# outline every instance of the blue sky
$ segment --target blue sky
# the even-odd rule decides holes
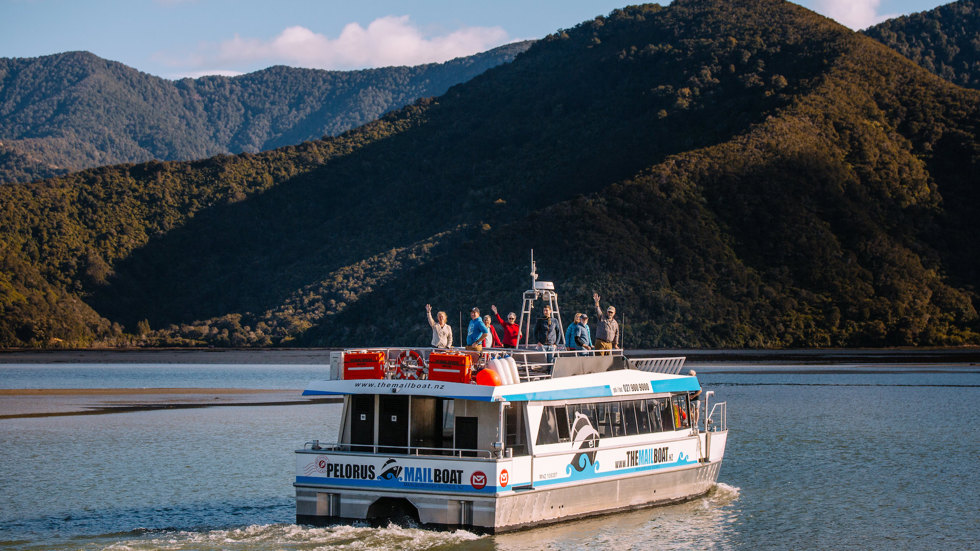
[[[515,40],[541,37],[628,4],[623,0],[495,0],[478,2],[467,0],[276,0],[0,0],[0,57],[33,57],[81,49],[167,79],[210,74],[240,74],[279,64],[328,69],[350,69],[435,62],[482,51]],[[798,3],[857,30],[891,17],[930,9],[948,2],[940,0],[803,0]]]

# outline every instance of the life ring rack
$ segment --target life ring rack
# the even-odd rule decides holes
[[[418,351],[414,350],[405,350],[397,357],[394,378],[409,380],[416,380],[422,378],[426,364],[424,359]],[[410,359],[414,360],[416,365],[413,366],[408,363]]]

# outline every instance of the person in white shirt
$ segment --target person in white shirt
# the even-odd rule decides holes
[[[432,329],[432,339],[431,346],[435,348],[452,348],[452,328],[446,323],[447,319],[447,314],[443,311],[438,311],[435,321],[431,314],[432,306],[426,303],[426,309],[428,322]]]

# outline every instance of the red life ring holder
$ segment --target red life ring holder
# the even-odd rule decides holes
[[[397,359],[397,366],[395,372],[395,378],[402,379],[415,380],[419,378],[419,369],[402,369],[408,366],[406,362],[410,358],[414,359],[419,368],[425,368],[425,363],[423,357],[417,350],[406,350],[401,353]]]

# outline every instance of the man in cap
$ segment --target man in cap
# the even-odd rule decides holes
[[[478,352],[482,351],[482,345],[483,341],[488,335],[490,331],[484,323],[480,316],[480,312],[479,308],[475,307],[470,311],[471,320],[468,327],[466,342],[466,350],[473,350]]]
[[[594,292],[593,297],[598,318],[596,333],[596,337],[595,348],[601,356],[611,353],[609,351],[614,348],[619,348],[619,328],[618,323],[614,318],[616,310],[612,305],[607,308],[605,318],[600,307],[600,298],[598,294]]]

